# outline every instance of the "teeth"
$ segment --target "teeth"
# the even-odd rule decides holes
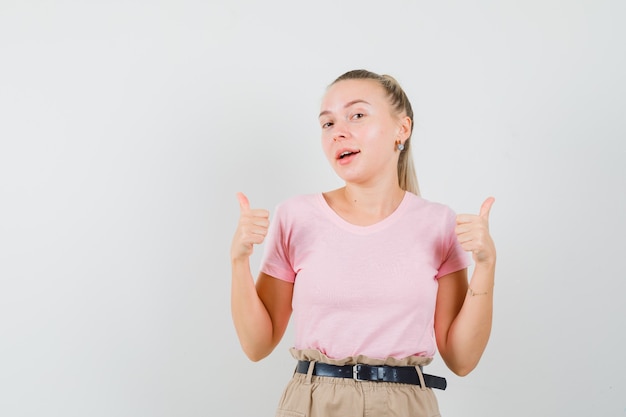
[[[340,156],[340,157],[344,157],[352,153],[353,152],[347,151],[345,152],[343,152]]]

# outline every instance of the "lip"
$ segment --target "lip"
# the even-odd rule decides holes
[[[336,161],[337,160],[341,160],[341,155],[346,152],[349,152],[353,154],[354,155],[360,153],[360,150],[353,148],[341,148],[343,149],[339,149],[335,154]]]

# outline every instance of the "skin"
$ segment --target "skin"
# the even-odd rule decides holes
[[[389,216],[399,205],[405,193],[398,185],[397,166],[399,154],[395,143],[403,143],[411,134],[411,119],[404,114],[395,113],[382,87],[372,80],[345,80],[332,85],[324,96],[319,119],[322,132],[322,148],[332,168],[346,182],[344,187],[323,194],[332,209],[349,222],[358,225],[371,225]],[[489,215],[494,199],[490,196],[482,205],[478,214],[462,214],[457,216],[456,235],[463,249],[472,253],[475,264],[470,283],[474,296],[468,290],[467,269],[440,277],[435,312],[435,332],[438,349],[446,365],[457,375],[465,376],[475,368],[487,345],[492,325],[493,297],[496,257],[495,245],[489,233]],[[262,209],[252,209],[245,195],[239,192],[240,218],[231,246],[232,286],[231,291],[231,306],[233,321],[243,350],[251,360],[258,361],[270,354],[283,337],[292,312],[293,284],[271,277],[261,272],[256,281],[252,277],[249,260],[255,245],[263,243],[269,227],[269,211]],[[351,156],[339,158],[340,154],[347,151],[351,152]]]

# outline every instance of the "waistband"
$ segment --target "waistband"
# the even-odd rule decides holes
[[[351,365],[335,365],[318,362],[314,362],[303,360],[298,360],[295,372],[303,374],[309,374],[311,363],[313,363],[312,375],[325,377],[350,378],[356,381],[368,381],[402,383],[421,386],[423,388],[420,375],[423,376],[423,382],[425,387],[446,390],[447,382],[445,378],[427,374],[421,372],[422,366],[398,366],[357,364]]]

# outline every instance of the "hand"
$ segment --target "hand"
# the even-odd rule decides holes
[[[249,201],[243,193],[239,192],[237,195],[240,207],[240,219],[231,246],[231,260],[246,258],[250,257],[253,252],[253,244],[261,244],[264,240],[268,230],[269,224],[269,211],[262,209],[250,209]]]
[[[473,258],[476,263],[487,264],[494,264],[496,259],[496,252],[494,243],[489,233],[489,216],[490,210],[496,199],[492,197],[488,197],[483,203],[478,215],[464,214],[458,215],[456,219],[457,225],[455,231],[459,242],[464,250],[472,252]]]

